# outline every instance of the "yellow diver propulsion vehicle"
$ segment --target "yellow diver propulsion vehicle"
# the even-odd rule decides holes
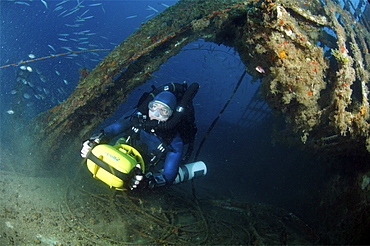
[[[93,175],[93,177],[104,182],[111,188],[118,190],[128,190],[124,183],[129,182],[133,176],[133,171],[135,167],[139,167],[145,173],[145,168],[143,159],[140,153],[134,148],[126,144],[121,144],[113,146],[106,144],[99,144],[94,147],[87,155],[87,166],[89,170]]]
[[[112,146],[107,144],[97,144],[87,155],[87,164],[88,170],[92,173],[94,178],[100,180],[106,184],[111,188],[122,191],[127,190],[131,180],[135,174],[135,167],[140,168],[143,174],[145,171],[144,161],[140,153],[136,149],[129,145],[125,144],[120,144]],[[173,184],[182,183],[198,177],[205,176],[207,173],[207,168],[205,163],[201,161],[195,162],[180,166],[175,180]],[[150,172],[156,182],[148,186],[152,188],[164,185],[165,181],[162,176],[163,169],[153,174]]]

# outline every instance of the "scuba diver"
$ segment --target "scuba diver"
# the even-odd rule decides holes
[[[194,111],[192,100],[196,94],[199,88],[199,84],[194,83],[189,86],[184,82],[183,84],[175,83],[166,84],[158,88],[152,86],[153,90],[149,93],[143,94],[133,112],[129,112],[124,115],[114,123],[104,128],[98,136],[91,137],[83,143],[80,156],[100,163],[100,160],[90,154],[95,146],[109,143],[112,139],[125,132],[125,138],[118,139],[117,144],[128,144],[138,151],[143,158],[144,165],[137,164],[136,166],[126,172],[121,179],[125,180],[124,189],[131,190],[138,188],[152,188],[184,182],[198,176],[202,176],[206,174],[206,165],[202,162],[197,162],[181,166],[182,162],[186,163],[190,157],[197,129],[195,123]],[[118,173],[111,170],[111,166],[108,166],[103,163],[101,167],[113,174]],[[163,169],[158,170],[157,166],[158,162],[164,162]],[[184,154],[184,145],[187,145],[187,150]],[[108,180],[106,183],[112,187]],[[136,156],[135,159],[141,159]]]

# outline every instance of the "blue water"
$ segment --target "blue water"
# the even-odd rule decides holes
[[[99,49],[112,49],[137,29],[143,23],[177,1],[82,1],[70,0],[60,5],[61,1],[46,1],[48,8],[40,1],[1,1],[1,50],[0,65],[6,65],[30,59],[28,55],[33,54],[37,58],[64,53],[71,51]],[[163,65],[152,80],[147,83],[140,91],[146,90],[152,84],[159,85],[169,82],[197,82],[201,84],[201,89],[194,102],[197,106],[199,115],[198,119],[209,119],[200,124],[208,125],[210,118],[215,117],[229,97],[244,68],[237,55],[232,49],[199,40],[200,41],[188,45],[181,54],[170,59],[168,63]],[[27,88],[26,94],[31,96],[25,100],[26,111],[24,117],[29,119],[40,113],[53,107],[67,98],[77,84],[79,77],[78,70],[82,68],[93,69],[108,52],[103,50],[98,52],[88,52],[76,55],[69,55],[33,62],[25,65],[32,67],[33,71],[29,79],[34,88]],[[15,80],[15,73],[19,66],[14,66],[0,70],[2,80],[1,87],[1,111],[2,117],[13,117],[6,112],[11,109],[9,103]],[[233,122],[237,122],[237,113],[248,100],[248,96],[254,94],[258,84],[252,85],[246,82],[251,79],[247,77],[225,114],[224,119]],[[137,92],[122,110],[135,104],[140,92]],[[45,98],[40,100],[33,96],[35,90]],[[199,47],[209,50],[190,50]],[[46,82],[41,81],[39,77],[43,77]],[[79,9],[70,15],[75,9]],[[44,93],[44,87],[48,93]]]

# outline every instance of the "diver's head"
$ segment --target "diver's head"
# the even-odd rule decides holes
[[[175,95],[168,91],[164,91],[155,96],[155,98],[148,104],[149,112],[149,116],[150,120],[167,121],[175,109],[176,105],[176,99]]]

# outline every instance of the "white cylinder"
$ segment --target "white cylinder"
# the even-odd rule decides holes
[[[174,182],[172,183],[175,184],[181,183],[198,177],[205,176],[207,172],[207,168],[205,163],[202,161],[199,161],[191,163],[185,165],[181,165],[179,168],[178,173]]]

